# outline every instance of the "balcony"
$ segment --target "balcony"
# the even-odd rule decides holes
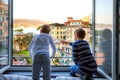
[[[66,78],[70,79],[72,77],[69,74],[69,69],[70,65],[74,64],[71,57],[71,47],[69,46],[64,46],[63,49],[57,49],[57,53],[59,53],[62,55],[56,56],[58,57],[51,58],[51,66],[52,64],[51,71],[51,75],[52,79],[57,79],[66,77]],[[32,61],[30,56],[10,56],[12,61],[11,63],[11,67],[3,73],[7,78],[12,77],[15,79],[16,78],[29,78],[31,80],[32,74],[32,70],[31,72],[32,68],[32,64],[31,60]],[[2,55],[1,57],[2,57],[0,62],[2,63],[3,67],[6,65],[8,65],[7,60],[8,60],[8,56],[7,55],[5,56]],[[98,72],[99,73],[94,74],[94,80],[105,80],[105,77],[103,76]],[[42,74],[43,74],[41,71],[40,77],[42,78]],[[100,58],[99,56],[95,58]],[[78,78],[76,77],[76,79],[80,79]],[[63,54],[61,53],[65,53]],[[102,56],[101,58],[103,58]],[[2,69],[2,66],[1,67]]]

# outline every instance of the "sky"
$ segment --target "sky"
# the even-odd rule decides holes
[[[103,23],[107,24],[105,23],[112,24],[113,22],[113,0],[96,0],[96,8],[95,6],[96,10],[95,8],[96,13],[95,11],[96,17],[95,15],[96,21],[96,23]]]
[[[8,4],[8,0],[2,0],[7,4]]]
[[[43,21],[56,22],[62,23],[66,21],[67,21],[67,17],[73,17],[75,19],[79,19],[89,15],[92,13],[92,0],[13,0],[13,15],[14,19],[21,18],[28,19],[43,20]]]

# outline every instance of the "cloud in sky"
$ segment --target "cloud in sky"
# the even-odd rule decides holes
[[[70,16],[73,17],[75,19],[79,19],[83,17],[91,14],[92,12],[92,0],[13,0],[13,14],[14,18],[19,18],[34,19],[47,21],[58,22],[64,22],[68,19],[66,18]]]

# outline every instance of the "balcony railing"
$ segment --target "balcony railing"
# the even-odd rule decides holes
[[[54,58],[50,58],[51,64],[53,66],[69,66],[73,64],[72,58],[70,57],[52,57]],[[32,64],[32,58],[29,56],[30,57],[26,56],[27,57],[23,56],[25,57],[21,56],[13,56],[12,61],[13,66],[31,66]]]

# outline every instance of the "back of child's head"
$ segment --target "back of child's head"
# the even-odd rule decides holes
[[[85,32],[86,31],[81,28],[77,28],[79,29],[76,29],[74,33],[77,34],[78,38],[83,39],[84,39],[86,34]]]
[[[102,37],[106,40],[110,40],[112,35],[112,33],[110,29],[104,29],[102,32]]]
[[[49,25],[45,24],[46,25],[42,25],[40,31],[40,32],[49,34],[50,30],[50,29]]]

